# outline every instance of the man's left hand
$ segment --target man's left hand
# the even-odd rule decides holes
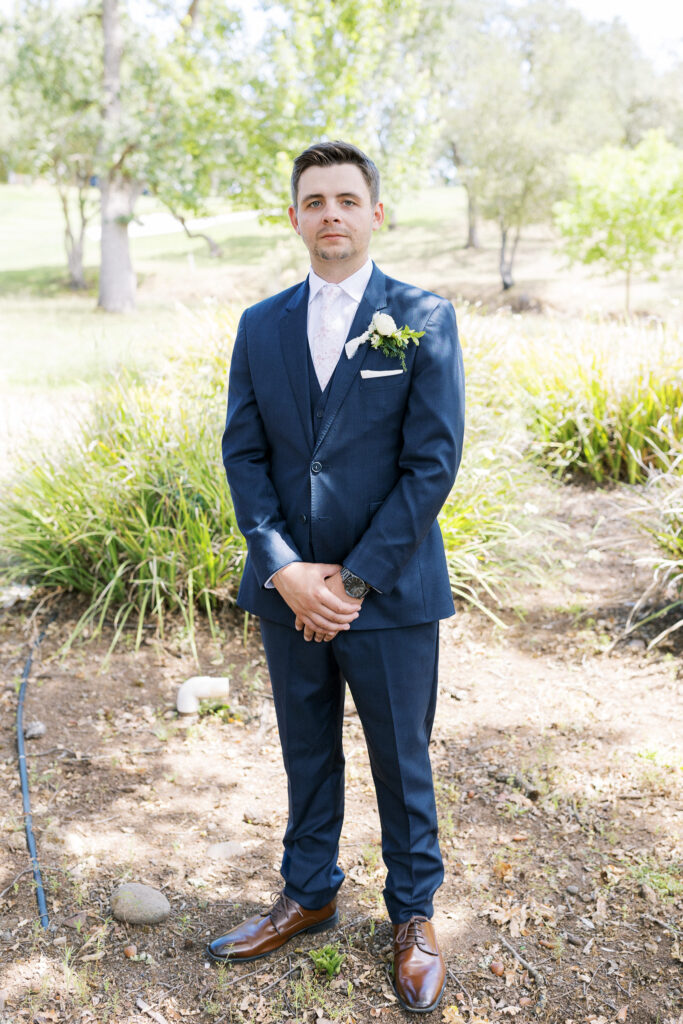
[[[304,639],[307,641],[315,640],[315,642],[330,642],[338,633],[327,632],[323,633],[317,632],[305,625],[297,616],[295,622],[296,629],[300,631],[303,629]],[[325,585],[337,596],[343,600],[348,600],[348,596],[345,591],[340,572],[336,572],[331,576],[326,578]]]

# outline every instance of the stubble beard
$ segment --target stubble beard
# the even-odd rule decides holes
[[[333,251],[316,246],[315,249],[315,255],[322,261],[328,262],[337,261],[342,262],[351,258],[356,255],[356,251],[352,245],[340,251]]]

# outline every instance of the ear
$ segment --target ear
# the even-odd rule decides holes
[[[288,213],[290,221],[293,227],[297,234],[301,234],[300,233],[296,208],[293,206],[288,207]]]
[[[375,207],[373,213],[372,230],[378,230],[382,225],[384,221],[384,207],[382,202],[378,202]]]

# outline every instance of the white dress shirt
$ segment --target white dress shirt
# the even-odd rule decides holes
[[[344,280],[336,283],[335,291],[330,320],[328,326],[333,335],[337,359],[341,354],[358,307],[371,277],[373,266],[372,260],[368,259],[360,269]],[[313,345],[313,340],[320,334],[321,291],[324,286],[329,284],[311,268],[308,275],[309,289],[308,318],[307,322],[309,345]],[[316,356],[313,348],[311,346],[311,355]]]
[[[341,354],[358,307],[370,279],[373,268],[373,261],[369,258],[360,269],[343,281],[338,283],[338,291],[333,308],[333,319],[331,325]],[[312,267],[309,271],[309,295],[307,327],[309,339],[316,336],[320,322],[320,293],[323,286],[329,283],[315,273]],[[267,589],[274,588],[271,576],[264,585]]]

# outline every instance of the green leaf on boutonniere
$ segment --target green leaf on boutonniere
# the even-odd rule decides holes
[[[373,317],[369,330],[369,340],[372,347],[380,351],[388,358],[399,358],[404,372],[406,368],[405,352],[409,343],[419,344],[419,339],[424,335],[424,331],[418,332],[413,330],[406,325],[399,329],[392,317],[388,314],[376,312]]]

